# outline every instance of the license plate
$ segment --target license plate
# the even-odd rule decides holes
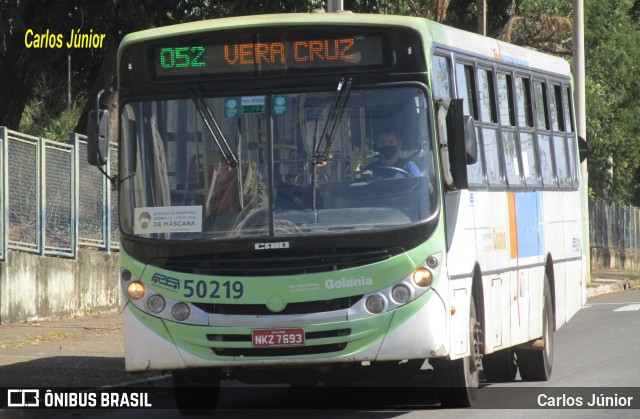
[[[281,346],[299,346],[305,344],[305,336],[304,329],[300,328],[291,328],[287,329],[256,329],[252,331],[252,342],[253,346],[258,347]]]

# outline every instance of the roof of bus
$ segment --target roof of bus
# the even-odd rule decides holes
[[[231,17],[185,23],[145,30],[128,34],[123,38],[118,55],[119,59],[123,48],[130,44],[179,35],[195,34],[214,30],[239,29],[251,27],[270,27],[276,25],[338,25],[359,24],[371,26],[400,26],[414,28],[420,32],[428,49],[432,47],[433,42],[460,52],[465,52],[483,56],[489,59],[496,59],[507,64],[515,64],[570,76],[570,66],[566,60],[526,48],[507,43],[466,31],[447,26],[425,19],[416,17],[374,14],[349,13],[299,13],[277,14]]]
[[[121,48],[131,43],[161,38],[175,35],[194,34],[214,30],[238,29],[257,26],[262,27],[272,27],[276,25],[299,24],[329,25],[344,24],[384,25],[416,27],[424,25],[424,19],[414,17],[387,15],[377,15],[350,13],[288,13],[286,14],[271,14],[222,18],[185,23],[139,31],[126,35],[121,42]]]

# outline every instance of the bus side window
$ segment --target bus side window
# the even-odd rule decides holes
[[[544,187],[552,187],[556,185],[556,180],[554,170],[551,137],[549,131],[550,127],[548,117],[548,101],[546,95],[546,83],[539,81],[534,81],[534,89],[535,117],[537,132],[538,149],[540,160],[540,166],[542,181]]]
[[[571,106],[571,99],[572,95],[571,92],[570,87],[566,86],[564,88],[563,103],[564,113],[566,117],[565,119],[566,123],[564,128],[565,132],[570,133],[574,132],[573,110]]]
[[[477,122],[478,116],[475,85],[475,80],[473,66],[460,63],[456,63],[456,83],[458,98],[463,99],[463,109],[464,115],[470,115]],[[469,185],[479,185],[484,183],[482,170],[483,162],[482,154],[480,151],[480,143],[478,140],[478,146],[477,159],[476,163],[467,166],[467,177]]]
[[[539,185],[538,168],[533,138],[533,121],[531,99],[531,88],[529,79],[522,77],[516,77],[515,82],[517,121],[525,184],[529,189]]]
[[[482,141],[486,165],[486,172],[488,181],[490,186],[498,186],[504,184],[501,172],[499,143],[498,142],[498,131],[496,126],[497,120],[493,71],[487,69],[479,68],[477,72],[478,78],[478,88],[481,120],[482,126]]]
[[[567,134],[567,145],[569,168],[569,172],[574,190],[578,188],[578,182],[576,152],[575,128],[573,117],[573,109],[571,105],[571,90],[569,86],[563,86],[563,106],[565,118],[565,125],[564,129]]]
[[[561,92],[561,85],[549,84],[548,89],[548,94],[550,107],[550,111],[553,133],[554,131],[553,142],[556,168],[558,181],[561,187],[571,187],[571,182],[570,173],[567,166],[567,156],[565,140],[565,117],[563,111]]]
[[[472,66],[458,63],[456,65],[456,81],[458,96],[458,98],[463,99],[464,114],[472,116],[474,120],[478,120],[478,115],[476,102],[475,85],[475,81]]]
[[[554,131],[559,131],[561,126],[564,126],[564,118],[562,113],[561,100],[561,95],[560,86],[549,84],[548,87],[548,93],[549,103],[551,122],[551,129]]]
[[[515,113],[513,99],[513,95],[512,76],[504,73],[497,73],[498,100],[498,106],[501,129],[502,145],[507,179],[509,187],[520,188],[522,184],[520,173],[519,155],[515,129]]]
[[[566,147],[565,141],[564,137],[558,136],[554,136],[553,142],[554,146],[555,158],[558,180],[561,186],[568,187],[566,186],[571,186],[571,181],[567,167],[567,159],[565,147]]]
[[[491,70],[483,69],[478,69],[478,88],[480,108],[481,122],[486,123],[497,122],[496,113],[496,107],[494,94],[493,77],[493,73]]]
[[[549,122],[547,114],[547,102],[546,91],[545,87],[546,83],[539,81],[534,81],[535,118],[536,126],[538,130],[549,130],[550,128]]]
[[[432,70],[433,92],[434,98],[435,100],[442,99],[447,99],[452,97],[450,86],[450,66],[449,61],[447,58],[440,56],[433,56],[432,61]]]

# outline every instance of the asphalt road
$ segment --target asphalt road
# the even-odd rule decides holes
[[[399,418],[450,418],[467,417],[478,418],[547,417],[569,418],[600,417],[622,417],[637,418],[640,410],[615,408],[557,409],[554,404],[574,405],[580,397],[585,407],[593,397],[605,396],[622,403],[632,396],[635,407],[640,406],[640,291],[631,291],[593,299],[566,325],[555,336],[554,370],[550,381],[542,383],[522,383],[518,377],[515,383],[495,384],[483,382],[480,391],[481,404],[488,407],[479,409],[441,409],[427,386],[428,379],[424,377],[404,383],[393,389],[381,387],[333,390],[292,389],[285,387],[247,387],[237,383],[227,383],[222,390],[220,404],[213,417],[226,418]],[[159,389],[150,394],[153,409],[123,410],[48,411],[46,416],[102,418],[122,417],[159,419],[180,417],[169,389]],[[347,406],[340,402],[341,398],[350,402]]]

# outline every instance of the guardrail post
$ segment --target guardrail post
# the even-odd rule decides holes
[[[6,256],[8,240],[9,212],[8,207],[8,166],[7,162],[8,150],[8,139],[6,127],[0,127],[0,208],[0,223],[2,223],[0,227],[0,260],[4,260]]]
[[[105,171],[107,176],[103,177],[103,203],[104,207],[103,212],[103,236],[106,253],[111,253],[111,198],[110,183],[107,178],[111,176],[110,161],[105,166]],[[108,149],[108,156],[110,153],[110,146]]]
[[[71,250],[73,258],[77,258],[79,238],[79,213],[80,209],[79,200],[79,175],[80,170],[79,161],[80,150],[79,139],[77,133],[70,133],[69,137],[69,141],[73,148],[71,160],[72,164],[71,163],[72,197],[72,205],[71,230]]]
[[[44,138],[40,137],[37,143],[37,162],[36,169],[38,177],[36,183],[36,202],[37,208],[36,243],[39,255],[43,257],[45,253],[46,233],[47,224],[46,220],[46,150]]]

